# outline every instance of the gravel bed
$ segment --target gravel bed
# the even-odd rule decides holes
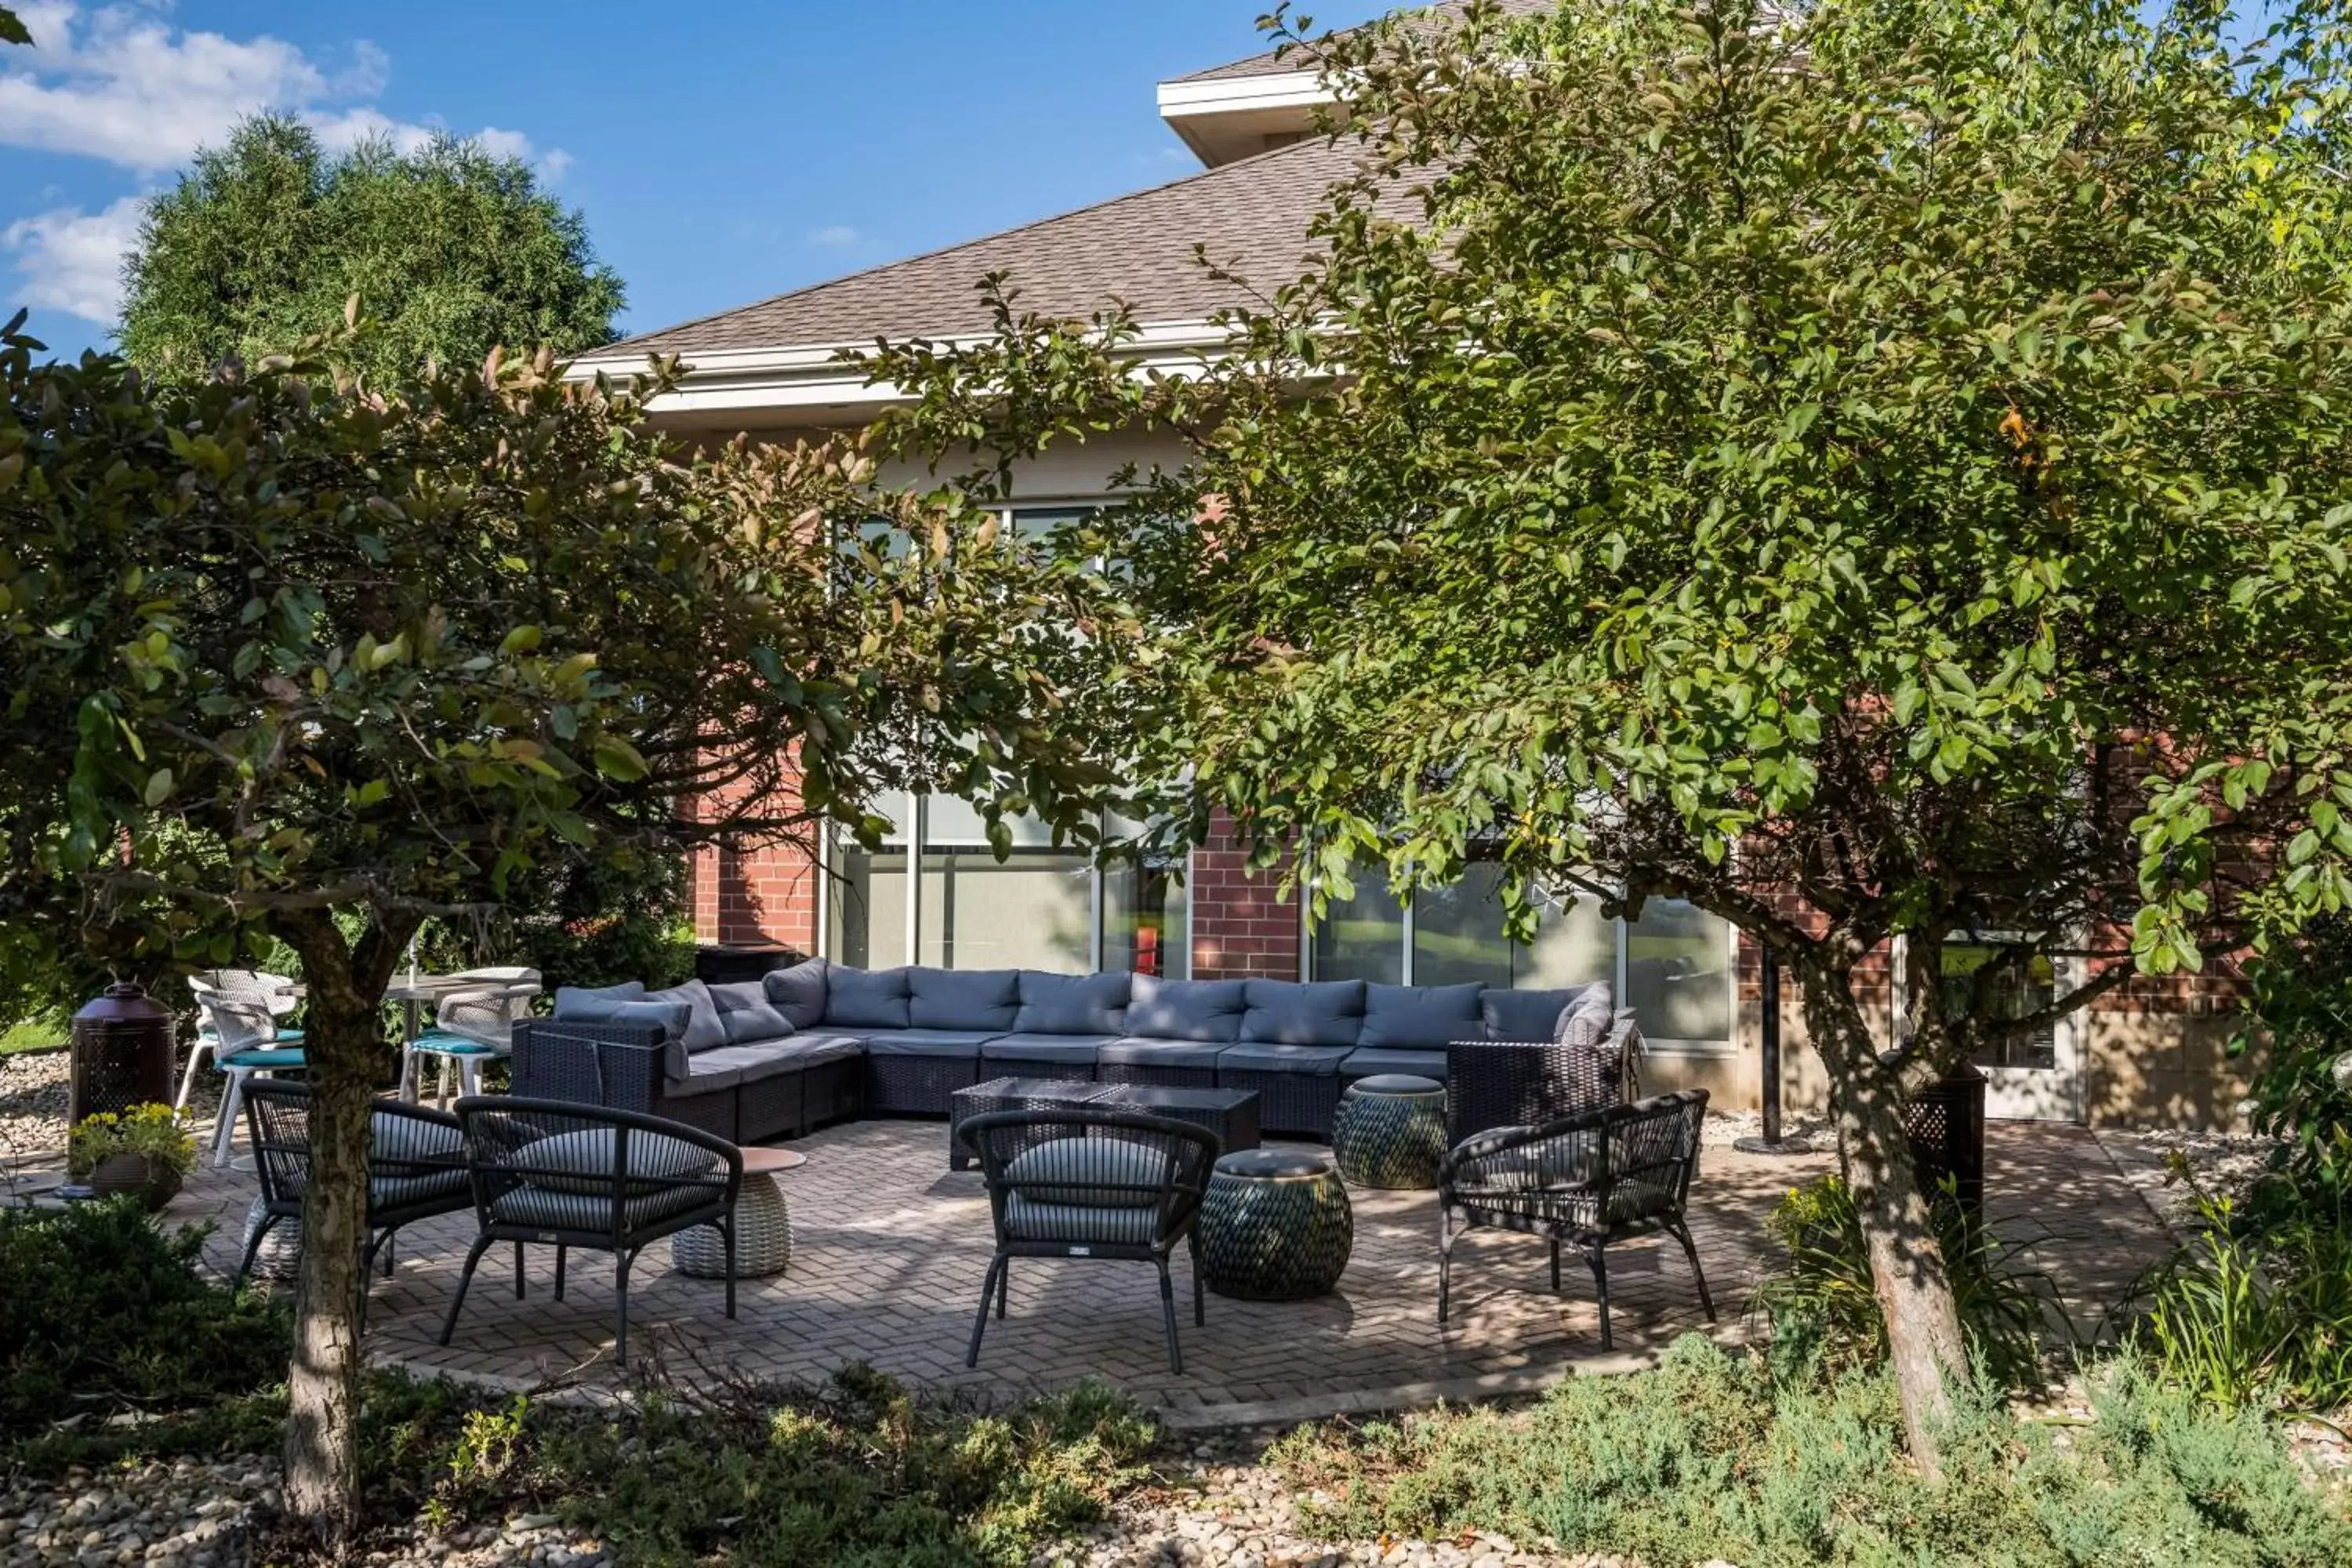
[[[1176,1458],[1161,1458],[1154,1482],[1118,1501],[1101,1524],[1032,1555],[1033,1568],[1339,1568],[1342,1565],[1380,1564],[1412,1568],[1624,1568],[1623,1560],[1612,1556],[1563,1555],[1546,1549],[1548,1543],[1515,1542],[1497,1535],[1471,1533],[1439,1542],[1398,1539],[1349,1542],[1318,1540],[1282,1477],[1258,1461],[1278,1429],[1264,1428],[1204,1436]]]
[[[2277,1145],[2274,1140],[2247,1133],[2168,1129],[2132,1130],[2098,1129],[2095,1135],[2126,1178],[2174,1230],[2183,1233],[2196,1226],[2199,1189],[2215,1195],[2242,1198]],[[2173,1175],[2174,1157],[2186,1163],[2192,1182],[2181,1182]]]
[[[60,1153],[64,1148],[68,1101],[69,1056],[64,1051],[0,1053],[0,1161],[15,1161]]]

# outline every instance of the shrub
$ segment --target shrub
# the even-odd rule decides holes
[[[2253,1129],[2279,1141],[2263,1177],[2254,1185],[2241,1220],[2258,1227],[2307,1222],[2352,1226],[2352,1079],[2338,1068],[2352,1047],[2352,915],[2321,916],[2248,967],[2249,996],[2246,1024],[2231,1044],[2233,1055],[2258,1054],[2261,1064],[2249,1089]]]
[[[1797,1363],[1816,1352],[1838,1367],[1883,1365],[1886,1355],[1885,1318],[1875,1294],[1860,1221],[1850,1191],[1841,1177],[1831,1173],[1790,1190],[1766,1222],[1769,1231],[1789,1253],[1787,1272],[1761,1283],[1753,1310],[1771,1320],[1780,1355]],[[2042,1333],[2066,1321],[2056,1307],[2054,1285],[2044,1273],[2022,1266],[2032,1242],[2007,1242],[1968,1217],[1948,1179],[1930,1206],[1938,1241],[1948,1266],[1962,1325],[1979,1365],[2002,1384],[2018,1387],[2041,1382]]]
[[[2327,1411],[2352,1405],[2352,1230],[2308,1218],[2273,1221],[2268,1226],[2245,1226],[2230,1199],[2200,1194],[2200,1234],[2141,1280],[2137,1296],[2147,1304],[2141,1335],[2160,1373],[2225,1410],[2259,1406]]]
[[[0,1211],[0,1428],[17,1437],[73,1414],[189,1409],[268,1387],[283,1380],[290,1346],[285,1314],[258,1295],[243,1294],[210,1280],[197,1268],[205,1233],[199,1227],[167,1234],[128,1199],[70,1205],[58,1212]]]
[[[553,1512],[607,1541],[626,1562],[659,1564],[729,1561],[889,1565],[1023,1564],[1038,1542],[1094,1519],[1113,1493],[1135,1478],[1153,1431],[1126,1398],[1094,1384],[993,1412],[924,1399],[864,1367],[849,1367],[814,1391],[720,1381],[714,1390],[648,1385],[630,1408],[596,1411],[519,1400],[491,1405],[446,1385],[381,1378],[372,1386],[365,1422],[381,1498],[443,1524],[499,1517],[520,1508]]]
[[[2003,1564],[2038,1568],[2128,1563],[2159,1568],[2255,1563],[2313,1568],[2352,1560],[2352,1527],[2343,1502],[2307,1487],[2275,1433],[2257,1420],[2217,1415],[2123,1363],[2094,1380],[2092,1425],[2061,1434],[2013,1420],[1988,1389],[1969,1390],[1943,1442],[1947,1479],[1931,1484],[1906,1461],[1899,1408],[1890,1381],[1875,1370],[1793,1377],[1692,1335],[1672,1346],[1654,1373],[1568,1380],[1528,1411],[1448,1410],[1361,1426],[1304,1427],[1269,1453],[1292,1482],[1329,1499],[1307,1505],[1314,1526],[1337,1537],[1445,1536],[1475,1529],[1656,1564],[1724,1559],[1755,1568],[1812,1563]]]

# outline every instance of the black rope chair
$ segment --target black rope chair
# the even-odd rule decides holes
[[[499,1239],[515,1243],[515,1296],[524,1295],[522,1247],[527,1243],[555,1246],[554,1300],[563,1300],[567,1251],[575,1247],[614,1254],[617,1300],[616,1360],[626,1365],[629,1269],[645,1245],[680,1230],[707,1225],[719,1230],[726,1261],[725,1312],[735,1318],[735,1207],[742,1175],[741,1153],[734,1145],[694,1127],[646,1115],[564,1101],[488,1096],[462,1098],[457,1105],[479,1233],[469,1251],[438,1342],[448,1345],[474,1273],[485,1251]]]
[[[1605,1106],[1539,1125],[1498,1128],[1475,1135],[1454,1147],[1442,1161],[1439,1178],[1441,1268],[1438,1317],[1444,1323],[1449,1309],[1451,1251],[1461,1235],[1478,1226],[1494,1226],[1549,1238],[1552,1289],[1560,1289],[1560,1250],[1563,1240],[1581,1249],[1596,1280],[1602,1350],[1613,1349],[1604,1248],[1612,1242],[1663,1231],[1678,1240],[1692,1268],[1701,1301],[1710,1321],[1717,1316],[1683,1214],[1699,1152],[1707,1093],[1692,1089],[1620,1106]]]
[[[1223,1147],[1215,1133],[1195,1124],[1142,1113],[1078,1107],[1065,1110],[1006,1110],[969,1117],[957,1131],[980,1161],[991,1202],[996,1242],[968,1350],[967,1366],[976,1366],[992,1299],[1000,1320],[1006,1314],[1010,1261],[1015,1258],[1078,1258],[1150,1262],[1158,1270],[1171,1372],[1182,1373],[1169,1258],[1180,1242],[1192,1248],[1195,1326],[1206,1322],[1194,1228],[1210,1174]]]
[[[376,1100],[370,1108],[371,1133],[363,1275],[373,1270],[380,1255],[387,1278],[394,1265],[393,1238],[399,1228],[419,1220],[461,1211],[471,1205],[459,1122],[446,1112],[392,1100]],[[313,1093],[307,1082],[257,1077],[246,1086],[244,1103],[265,1213],[249,1237],[235,1277],[241,1282],[248,1274],[267,1236],[283,1220],[301,1218],[310,1178],[310,1129]],[[363,1331],[367,1302],[363,1291],[359,1310]]]

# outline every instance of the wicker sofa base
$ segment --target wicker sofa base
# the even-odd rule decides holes
[[[1308,1136],[1328,1143],[1344,1083],[1339,1076],[1276,1071],[1253,1071],[1220,1068],[1216,1075],[1216,1087],[1254,1091],[1259,1096],[1259,1121],[1263,1131]]]
[[[976,1054],[967,1058],[869,1054],[865,1060],[865,1110],[872,1114],[946,1115],[950,1111],[953,1091],[981,1082],[982,1065]]]
[[[1184,1088],[1218,1088],[1218,1076],[1214,1068],[1103,1063],[1096,1069],[1099,1081]]]

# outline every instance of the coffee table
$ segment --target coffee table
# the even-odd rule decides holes
[[[975,1157],[957,1134],[967,1118],[991,1111],[1019,1110],[1055,1110],[1082,1107],[1107,1107],[1166,1117],[1202,1127],[1217,1135],[1225,1152],[1258,1148],[1260,1142],[1258,1094],[1249,1090],[1007,1077],[957,1090],[950,1097],[949,1152],[950,1171],[964,1171],[972,1167]]]

